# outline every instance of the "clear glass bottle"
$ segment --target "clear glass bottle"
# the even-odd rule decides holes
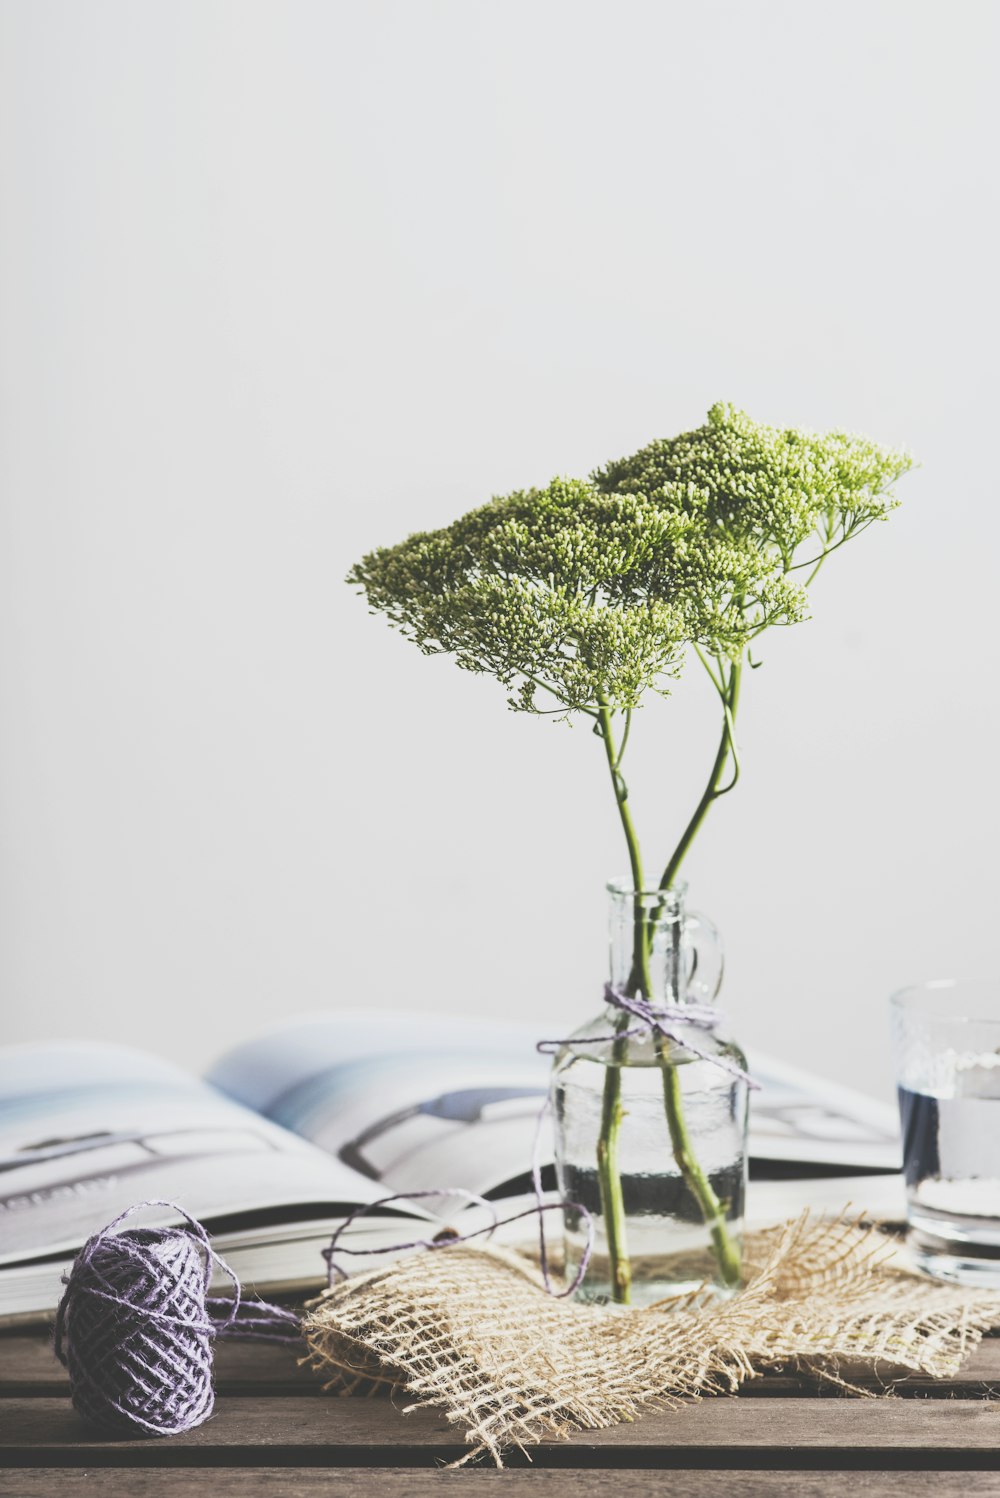
[[[721,1030],[676,1019],[668,1025],[676,1039],[648,1029],[636,1037],[619,1033],[636,1027],[636,1019],[609,1004],[597,1018],[577,1032],[557,1054],[551,1075],[558,1187],[564,1201],[564,1238],[568,1276],[575,1274],[587,1242],[587,1224],[580,1203],[593,1217],[594,1241],[588,1269],[578,1294],[585,1299],[645,1304],[707,1284],[718,1294],[730,1293],[738,1285],[745,1192],[748,1091],[746,1081],[710,1058],[718,1057],[745,1070],[745,1056]],[[610,987],[623,995],[642,997],[657,1006],[711,1005],[719,990],[723,967],[719,934],[704,917],[684,910],[684,888],[635,892],[626,882],[610,883]]]

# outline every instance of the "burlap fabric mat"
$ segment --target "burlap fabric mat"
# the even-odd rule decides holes
[[[917,1371],[935,1377],[953,1376],[986,1330],[1000,1325],[1000,1296],[939,1284],[906,1270],[894,1240],[851,1221],[811,1221],[807,1216],[749,1239],[746,1248],[748,1283],[731,1300],[704,1305],[691,1295],[641,1309],[604,1307],[553,1298],[545,1292],[538,1270],[528,1259],[506,1250],[458,1244],[419,1254],[345,1281],[311,1303],[304,1325],[311,1365],[340,1393],[383,1382],[413,1396],[409,1408],[433,1404],[463,1431],[472,1456],[487,1450],[501,1466],[504,1448],[632,1420],[644,1410],[701,1395],[734,1392],[743,1381],[775,1367],[813,1372],[859,1394],[850,1378]]]

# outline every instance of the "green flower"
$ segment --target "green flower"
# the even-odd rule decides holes
[[[508,691],[508,702],[519,711],[540,711],[539,691],[565,711],[632,710],[648,689],[666,692],[691,644],[718,658],[737,659],[764,628],[805,618],[805,588],[789,574],[816,562],[893,507],[886,488],[910,465],[906,456],[839,433],[822,436],[761,426],[730,406],[715,405],[705,426],[680,437],[659,441],[594,473],[591,480],[566,479],[492,500],[444,528],[368,554],[348,575],[377,610],[425,653],[449,652],[463,669],[494,675]]]
[[[593,475],[593,482],[604,493],[641,493],[668,511],[698,516],[707,538],[720,533],[737,547],[751,546],[766,556],[773,580],[815,565],[835,548],[885,516],[899,503],[888,493],[892,484],[912,466],[912,458],[902,451],[881,447],[865,438],[838,432],[819,434],[757,423],[731,405],[719,403],[711,408],[706,426],[674,438],[657,440],[631,456],[608,464]]]

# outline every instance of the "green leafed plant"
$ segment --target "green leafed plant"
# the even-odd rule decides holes
[[[720,700],[720,740],[706,786],[663,869],[659,888],[670,888],[711,805],[733,788],[740,773],[734,728],[743,672],[763,631],[807,617],[807,589],[829,556],[895,507],[891,486],[912,464],[908,455],[841,432],[822,434],[765,426],[728,405],[716,404],[702,427],[607,464],[587,480],[566,479],[492,500],[445,527],[369,553],[348,575],[377,610],[427,654],[447,652],[466,670],[493,675],[506,689],[513,710],[589,716],[603,744],[636,891],[645,888],[644,865],[621,765],[635,713],[647,691],[666,694],[689,654],[700,660]],[[662,1050],[665,1103],[675,1154],[710,1226],[724,1279],[732,1281],[740,1269],[717,1202],[690,1149],[667,1049]],[[614,1161],[619,1067],[609,1066],[602,1129],[602,1196],[616,1295],[627,1301],[629,1277],[620,1213]],[[649,995],[649,921],[637,918],[630,992]]]

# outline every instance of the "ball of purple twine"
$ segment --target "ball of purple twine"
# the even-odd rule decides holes
[[[55,1353],[68,1369],[74,1407],[82,1417],[115,1433],[166,1435],[193,1429],[212,1413],[214,1402],[212,1342],[217,1335],[231,1335],[286,1342],[298,1339],[298,1320],[292,1312],[261,1302],[243,1302],[237,1277],[213,1250],[205,1228],[180,1208],[169,1202],[144,1202],[129,1209],[85,1243],[70,1271],[56,1317]],[[185,1219],[187,1227],[115,1229],[134,1212],[149,1206],[169,1207]],[[226,1298],[211,1297],[208,1292],[216,1265],[230,1278],[234,1291]]]

